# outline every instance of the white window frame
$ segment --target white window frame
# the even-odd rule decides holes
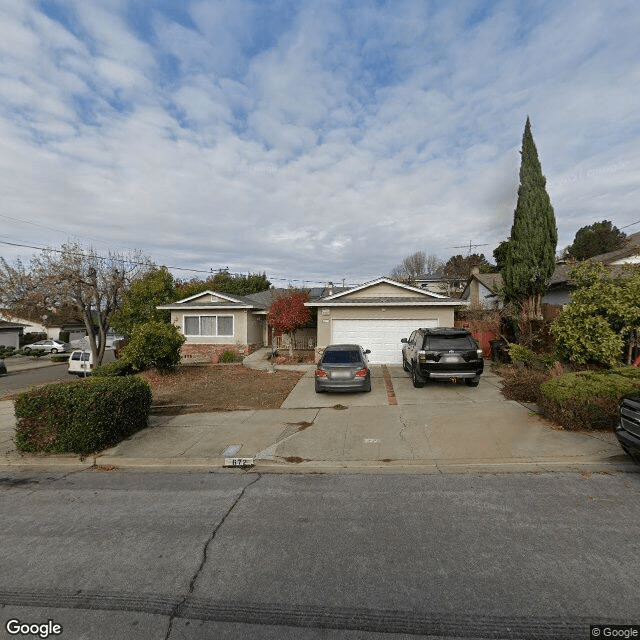
[[[233,338],[235,334],[235,317],[231,314],[218,314],[214,315],[206,314],[185,314],[183,317],[183,334],[187,337],[216,337]],[[203,334],[201,329],[202,323],[201,319],[204,317],[211,318],[215,318],[215,327],[216,333],[212,335],[208,334]],[[218,327],[218,318],[231,318],[231,333],[222,335],[217,333]],[[186,318],[198,318],[199,329],[199,333],[186,333]]]

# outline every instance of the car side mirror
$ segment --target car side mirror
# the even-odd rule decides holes
[[[367,349],[363,352],[366,354],[370,354],[371,352],[371,350],[369,349]]]
[[[402,338],[401,341],[401,343],[408,343],[408,339],[406,338]]]

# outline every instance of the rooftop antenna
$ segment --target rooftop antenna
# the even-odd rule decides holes
[[[471,255],[471,252],[472,248],[475,248],[483,246],[488,246],[488,243],[484,243],[472,244],[470,240],[468,245],[460,245],[452,247],[450,248],[459,248],[468,249],[468,255]]]

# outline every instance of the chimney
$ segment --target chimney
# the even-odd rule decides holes
[[[327,291],[326,295],[329,296],[333,294],[333,282],[328,282],[327,287]]]

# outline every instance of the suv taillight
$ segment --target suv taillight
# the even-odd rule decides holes
[[[367,373],[367,369],[366,368],[362,368],[358,370],[353,374],[357,377],[366,377]]]
[[[328,377],[328,374],[323,370],[319,368],[315,370],[315,377],[326,378]]]
[[[483,356],[483,350],[481,349],[477,349],[476,353],[478,358],[482,358]]]

